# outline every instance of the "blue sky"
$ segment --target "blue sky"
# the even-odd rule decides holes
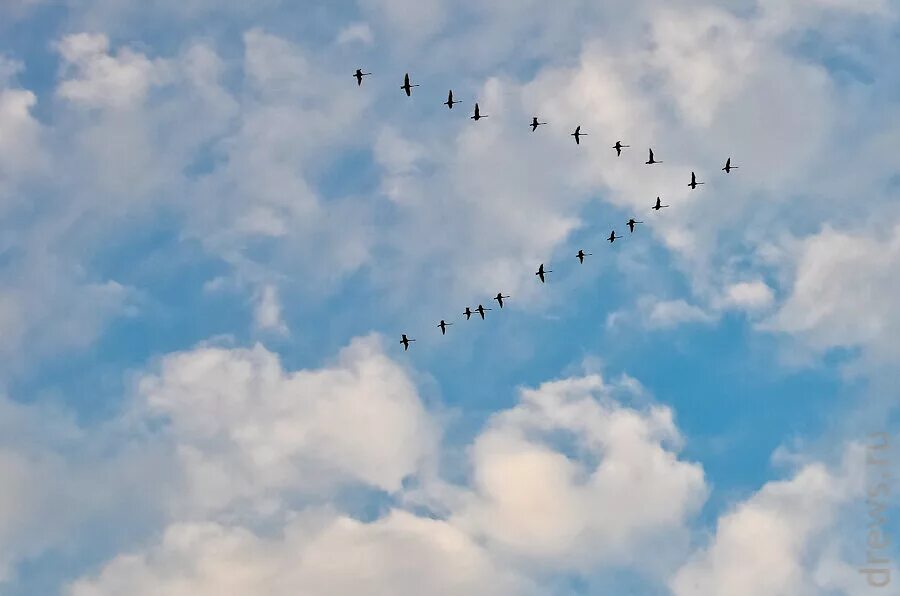
[[[877,473],[864,463],[871,433],[896,431],[900,247],[898,86],[898,9],[885,0],[691,1],[676,9],[659,2],[513,2],[461,7],[446,0],[363,0],[331,3],[174,1],[12,0],[0,8],[0,485],[11,488],[0,502],[0,592],[12,594],[419,594],[429,585],[442,594],[886,594],[900,584],[896,546],[887,547],[894,583],[878,592],[860,575],[868,529],[866,493]],[[886,535],[900,536],[895,491],[887,495]],[[463,319],[462,309],[493,306],[485,321]],[[399,89],[404,71],[420,84],[407,99]],[[462,102],[451,111],[440,105],[450,87]],[[532,274],[542,261],[553,272],[542,286]],[[374,73],[358,88],[351,75],[358,66]],[[502,312],[490,298],[499,291],[512,296]],[[577,147],[568,134],[579,124],[588,135]],[[532,134],[527,125],[534,114],[550,123]],[[406,353],[397,343],[402,332],[418,340]],[[610,146],[618,139],[632,146],[618,159]],[[730,155],[740,168],[728,176],[719,170]],[[489,119],[468,120],[475,100]],[[664,164],[644,166],[649,145]],[[604,241],[612,228],[626,237],[612,245]],[[435,326],[442,317],[453,323],[444,337]],[[692,170],[706,185],[687,189]],[[656,195],[672,207],[651,212]],[[628,234],[629,216],[645,222]],[[578,248],[594,253],[579,265]]]

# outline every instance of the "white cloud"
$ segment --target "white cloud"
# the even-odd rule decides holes
[[[772,289],[764,282],[760,280],[749,282],[739,282],[728,286],[725,290],[724,302],[726,306],[749,311],[755,311],[768,309],[774,303],[774,295]]]
[[[143,100],[150,86],[161,81],[165,75],[164,64],[152,62],[143,55],[123,47],[115,56],[109,55],[109,40],[105,35],[81,33],[64,37],[58,44],[58,49],[68,68],[74,70],[74,77],[66,77],[58,87],[59,95],[71,101],[91,107],[102,107],[125,108]]]
[[[896,297],[900,294],[900,278],[895,274],[900,266],[900,227],[896,227],[883,238],[873,237],[869,234],[845,232],[828,228],[797,243],[797,258],[790,293],[779,309],[766,323],[764,328],[795,335],[816,350],[826,350],[837,347],[862,347],[877,361],[894,361],[899,355],[896,338],[900,330],[900,311]]]
[[[337,43],[342,45],[346,44],[350,44],[358,42],[367,45],[371,45],[374,40],[374,36],[369,24],[362,22],[357,22],[342,28],[337,37]]]
[[[42,171],[45,161],[41,139],[42,127],[32,114],[37,102],[37,97],[30,91],[9,86],[15,73],[19,71],[19,65],[8,60],[0,54],[0,129],[3,133],[0,137],[0,213],[4,212],[9,204],[20,201],[10,196],[18,184],[28,176]]]
[[[276,356],[259,345],[247,350],[206,347],[166,357],[160,364],[160,373],[140,379],[141,402],[148,415],[162,417],[177,453],[186,508],[221,510],[242,502],[260,503],[283,494],[327,492],[340,484],[361,483],[392,492],[400,490],[403,479],[418,472],[432,454],[438,433],[418,398],[417,392],[403,370],[382,353],[376,338],[362,338],[341,351],[334,365],[320,370],[285,372]]]
[[[69,592],[73,596],[98,596],[118,594],[192,596],[263,593],[275,596],[302,594],[310,596],[365,594],[375,596],[418,596],[425,593],[446,596],[502,594],[526,594],[526,582],[498,569],[483,548],[457,529],[441,521],[418,517],[396,510],[378,521],[366,523],[326,512],[303,514],[286,524],[280,537],[265,537],[239,527],[228,527],[213,523],[174,525],[167,529],[161,543],[145,553],[120,556],[108,564],[96,578],[78,581]]]
[[[689,304],[683,300],[656,301],[650,298],[639,301],[645,322],[648,328],[655,329],[665,329],[672,328],[685,323],[711,323],[717,320],[715,316],[706,312],[697,306]]]
[[[705,596],[710,594],[792,596],[810,596],[823,593],[825,586],[816,578],[818,561],[824,556],[834,565],[834,552],[820,549],[823,544],[832,545],[836,537],[836,517],[848,500],[861,495],[865,452],[857,446],[850,446],[841,469],[831,471],[821,463],[810,463],[799,470],[791,480],[769,482],[761,490],[720,517],[711,543],[675,574],[669,584],[675,596]]]
[[[282,317],[282,308],[278,293],[277,287],[273,285],[265,285],[260,290],[257,297],[257,301],[254,312],[255,323],[258,329],[272,331],[282,334],[288,334],[288,329]]]
[[[520,405],[495,415],[471,448],[473,490],[455,516],[456,522],[500,549],[526,558],[537,564],[562,568],[589,569],[597,565],[633,565],[641,561],[643,549],[654,544],[657,564],[662,565],[668,549],[678,548],[690,517],[694,515],[707,496],[702,467],[678,459],[677,450],[681,440],[670,409],[656,405],[643,412],[625,407],[610,398],[610,389],[597,375],[547,383],[533,390],[523,390]]]

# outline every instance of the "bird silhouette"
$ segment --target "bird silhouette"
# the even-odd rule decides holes
[[[447,109],[452,109],[455,104],[461,103],[461,101],[454,101],[453,97],[453,93],[450,89],[448,93],[448,98],[446,102],[444,102],[444,106],[445,105],[449,108]]]
[[[476,102],[474,110],[474,115],[469,117],[472,119],[476,122],[482,118],[485,118],[489,116],[480,114],[480,111],[478,103]]]
[[[586,256],[592,256],[592,253],[586,253],[582,250],[580,249],[576,255],[576,258],[578,258],[579,262],[583,264],[585,255]]]
[[[417,340],[413,339],[409,339],[406,334],[402,334],[402,338],[400,342],[404,347],[404,351],[407,351],[411,342],[415,342]]]
[[[473,313],[469,307],[467,306],[463,314],[466,316],[466,320],[469,320]]]
[[[698,182],[695,174],[692,170],[691,179],[691,181],[688,186],[693,190],[694,188],[695,190],[698,185],[702,185],[706,183],[701,182]]]
[[[368,76],[372,74],[373,73],[368,73],[362,72],[362,70],[361,69],[357,69],[353,76],[357,79],[358,85],[359,86],[361,86],[362,80],[364,76]]]
[[[538,126],[547,124],[547,122],[540,122],[538,121],[538,117],[534,116],[530,125],[533,133],[534,132]]]
[[[441,329],[442,335],[445,335],[446,331],[446,327],[451,326],[452,326],[452,323],[447,323],[442,319],[438,325],[436,326]]]
[[[411,96],[411,91],[412,87],[418,87],[418,84],[410,84],[410,79],[408,73],[406,73],[404,79],[404,84],[400,88],[405,91],[405,92],[408,97]]]
[[[734,169],[740,169],[738,168],[740,167],[731,165],[731,158],[729,157],[726,162],[724,167],[721,169],[727,173],[729,173]]]
[[[575,137],[576,143],[576,144],[580,144],[580,137],[583,136],[588,136],[588,134],[586,133],[582,133],[580,132],[581,128],[580,124],[579,126],[577,126],[575,130],[570,136],[571,136]]]
[[[621,156],[622,150],[622,148],[626,148],[631,146],[627,145],[624,145],[620,142],[622,141],[617,141],[615,145],[613,147],[616,151],[617,152],[617,156]]]
[[[669,207],[669,205],[663,205],[662,206],[660,197],[657,197],[656,202],[652,209],[657,210],[664,208]]]
[[[546,270],[545,272],[544,266],[543,262],[539,268],[535,275],[539,277],[540,281],[545,284],[545,274],[548,273],[552,272],[552,270]]]
[[[613,230],[608,238],[608,242],[612,243],[617,239],[623,238],[621,236],[617,236],[615,235],[615,231]]]
[[[503,300],[511,297],[502,295],[502,293],[498,292],[498,293],[493,299],[497,301],[498,301],[500,308],[502,309],[504,305]]]
[[[636,224],[641,224],[644,222],[638,221],[637,221],[633,218],[632,218],[628,220],[627,224],[629,228],[631,233],[635,232],[634,231],[634,228]]]
[[[490,308],[485,308],[480,303],[478,307],[476,310],[480,315],[483,320],[485,319],[485,311],[493,310]]]
[[[654,154],[652,149],[653,148],[649,149],[649,158],[647,162],[645,162],[645,164],[650,165],[654,164],[663,163],[663,162],[655,160],[654,158]]]

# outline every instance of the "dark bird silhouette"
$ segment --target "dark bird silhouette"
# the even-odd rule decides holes
[[[615,235],[615,231],[613,230],[608,238],[608,242],[612,243],[617,239],[623,238],[621,236],[617,236]]]
[[[649,158],[647,162],[645,162],[645,164],[650,165],[654,164],[663,163],[663,162],[655,160],[654,158],[654,154],[652,149],[653,148],[649,149]]]
[[[580,144],[580,137],[583,136],[588,136],[588,134],[586,133],[582,133],[580,132],[581,128],[580,124],[579,126],[577,126],[575,130],[570,136],[571,136],[575,137],[576,143],[576,144]]]
[[[582,250],[580,249],[576,255],[576,258],[583,264],[585,255],[586,256],[592,256],[592,254],[590,253],[586,253]]]
[[[453,97],[453,93],[450,89],[448,93],[448,98],[446,102],[444,102],[444,106],[445,105],[449,108],[447,109],[452,109],[455,104],[461,103],[461,101],[454,101]]]
[[[410,84],[410,79],[408,73],[406,73],[404,79],[404,85],[401,86],[401,89],[404,90],[407,96],[411,96],[411,91],[412,87],[418,87],[418,84]]]
[[[539,122],[537,117],[536,116],[532,118],[531,126],[530,124],[533,133],[534,132],[538,126],[547,124],[547,122]]]
[[[409,344],[416,341],[415,339],[408,339],[406,334],[402,334],[402,338],[400,342],[404,347],[404,351],[408,350]]]
[[[474,110],[474,115],[469,117],[472,119],[476,122],[482,118],[485,118],[489,116],[480,114],[480,111],[478,103],[476,102]]]
[[[442,319],[438,325],[436,326],[441,329],[442,335],[445,335],[446,331],[446,327],[451,326],[452,326],[452,323],[447,323]]]
[[[731,158],[729,157],[726,162],[724,168],[723,166],[722,170],[729,174],[732,169],[739,169],[739,167],[737,166],[732,166],[731,163]]]
[[[480,303],[478,307],[476,310],[480,315],[483,320],[485,319],[485,311],[488,311],[493,309],[483,307]]]
[[[669,207],[669,205],[663,205],[662,206],[660,197],[657,197],[656,202],[652,209],[657,210],[664,208]]]
[[[502,309],[504,305],[503,300],[511,297],[502,295],[502,293],[498,292],[498,293],[493,299],[497,301],[498,301],[500,308]]]
[[[637,221],[633,218],[632,218],[628,220],[627,224],[629,228],[631,233],[635,232],[634,231],[634,228],[636,224],[641,224],[644,222],[638,221]]]
[[[698,185],[702,185],[706,183],[701,182],[698,182],[695,174],[692,170],[691,181],[688,186],[692,189],[695,189]]]
[[[364,73],[361,69],[357,69],[354,75],[353,76],[357,79],[358,85],[359,86],[361,86],[362,80],[364,76],[368,76],[372,74],[373,73]]]
[[[466,316],[466,320],[469,320],[473,313],[469,307],[467,306],[463,314]]]
[[[545,284],[545,274],[548,273],[552,272],[552,270],[546,270],[545,272],[544,266],[543,262],[539,268],[535,275],[539,277],[540,281]]]
[[[617,141],[615,145],[613,147],[616,151],[617,152],[617,156],[621,156],[622,148],[626,148],[631,146],[628,145],[624,145],[620,142],[622,141]]]

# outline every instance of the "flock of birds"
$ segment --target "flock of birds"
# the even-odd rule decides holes
[[[467,306],[463,312],[467,321],[476,313],[484,320],[486,311],[493,310],[480,304],[474,310]],[[405,73],[401,88],[408,97],[412,97],[412,89],[420,85],[411,83],[409,74]],[[552,272],[541,263],[535,273],[541,283],[546,283],[546,275]],[[476,122],[489,116],[482,113],[476,101],[471,119]],[[356,78],[358,86],[362,86],[363,78],[372,74],[361,69],[357,69],[353,76]],[[580,145],[582,137],[588,136],[588,133],[581,132],[580,124],[570,136],[574,137],[576,144]],[[447,99],[443,104],[452,110],[454,105],[462,102],[458,100],[454,100],[452,88],[448,93]],[[631,147],[617,140],[612,147],[616,152],[618,158],[622,155],[622,150]],[[738,168],[729,157],[721,169],[727,174]],[[706,183],[698,181],[696,173],[692,171],[689,186],[692,190]],[[402,333],[400,342],[406,351],[415,340]],[[664,162],[655,159],[653,149],[649,148],[649,157],[644,165],[656,165]],[[536,131],[538,127],[549,123],[539,121],[538,117],[534,116],[530,124],[532,132]],[[498,303],[500,308],[504,308],[504,300],[511,298],[499,292],[493,299]],[[448,327],[454,325],[441,319],[437,326],[441,331],[441,335],[445,335]],[[630,233],[634,232],[635,226],[644,222],[631,218],[626,223]],[[657,196],[655,204],[650,208],[656,211],[670,206],[661,203],[661,198]],[[583,265],[585,257],[593,255],[580,250],[575,256]],[[611,244],[621,237],[613,230],[607,239]]]

